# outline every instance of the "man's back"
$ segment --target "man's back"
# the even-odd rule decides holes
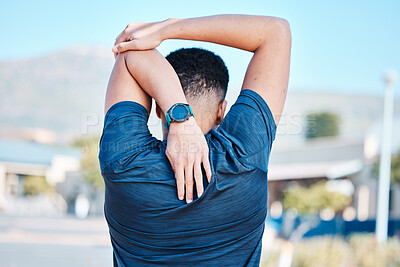
[[[261,249],[261,240],[267,208],[267,166],[272,143],[275,137],[276,126],[270,110],[261,96],[250,90],[242,90],[241,94],[217,130],[212,129],[206,137],[210,150],[210,159],[213,175],[209,184],[204,178],[206,188],[201,197],[188,204],[176,198],[176,183],[173,170],[165,154],[166,142],[162,142],[151,136],[147,126],[148,112],[141,104],[129,101],[119,102],[110,108],[106,116],[99,157],[102,171],[106,186],[105,215],[109,225],[114,253],[115,266],[158,266],[164,264],[175,266],[201,265],[258,266]]]

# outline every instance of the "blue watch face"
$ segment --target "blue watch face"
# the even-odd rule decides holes
[[[188,110],[185,106],[181,105],[178,105],[174,107],[171,113],[171,116],[173,120],[177,121],[181,121],[186,120],[189,115]]]

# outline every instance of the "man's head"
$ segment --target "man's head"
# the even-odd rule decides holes
[[[227,90],[229,78],[228,71],[223,61],[220,57],[209,51],[198,48],[182,48],[169,54],[166,58],[173,67],[179,78],[185,95],[188,102],[192,107],[196,121],[204,132],[206,133],[220,123],[223,118],[226,106],[225,98]],[[156,113],[161,114],[160,109]]]

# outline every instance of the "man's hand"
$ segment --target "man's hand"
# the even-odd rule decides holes
[[[202,132],[192,116],[187,121],[178,123],[178,122],[171,123],[168,136],[167,143],[166,154],[175,173],[178,195],[179,200],[183,200],[185,192],[185,184],[186,186],[186,202],[189,203],[193,200],[193,179],[194,177],[198,197],[200,197],[204,190],[201,164],[203,164],[207,177],[210,182],[212,173],[209,161],[209,150],[208,145]]]
[[[165,26],[174,22],[174,20],[171,19],[159,22],[147,23],[132,23],[128,24],[126,28],[119,35],[116,39],[113,49],[114,54],[116,55],[121,52],[124,52],[130,50],[147,50],[156,48],[159,44],[163,41],[162,30]]]

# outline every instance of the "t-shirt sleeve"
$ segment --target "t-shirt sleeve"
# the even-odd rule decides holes
[[[115,104],[109,109],[105,117],[104,124],[103,133],[100,141],[99,156],[100,167],[102,172],[115,172],[116,168],[120,168],[122,163],[128,158],[132,161],[137,154],[150,147],[152,143],[156,140],[151,134],[147,124],[149,116],[148,112],[143,106],[138,103],[130,101],[123,101]]]
[[[240,94],[236,102],[234,103],[219,127],[218,131],[226,137],[230,142],[234,151],[238,158],[242,163],[256,167],[267,172],[270,152],[276,133],[276,125],[272,114],[265,100],[257,92],[247,89],[243,89]]]

